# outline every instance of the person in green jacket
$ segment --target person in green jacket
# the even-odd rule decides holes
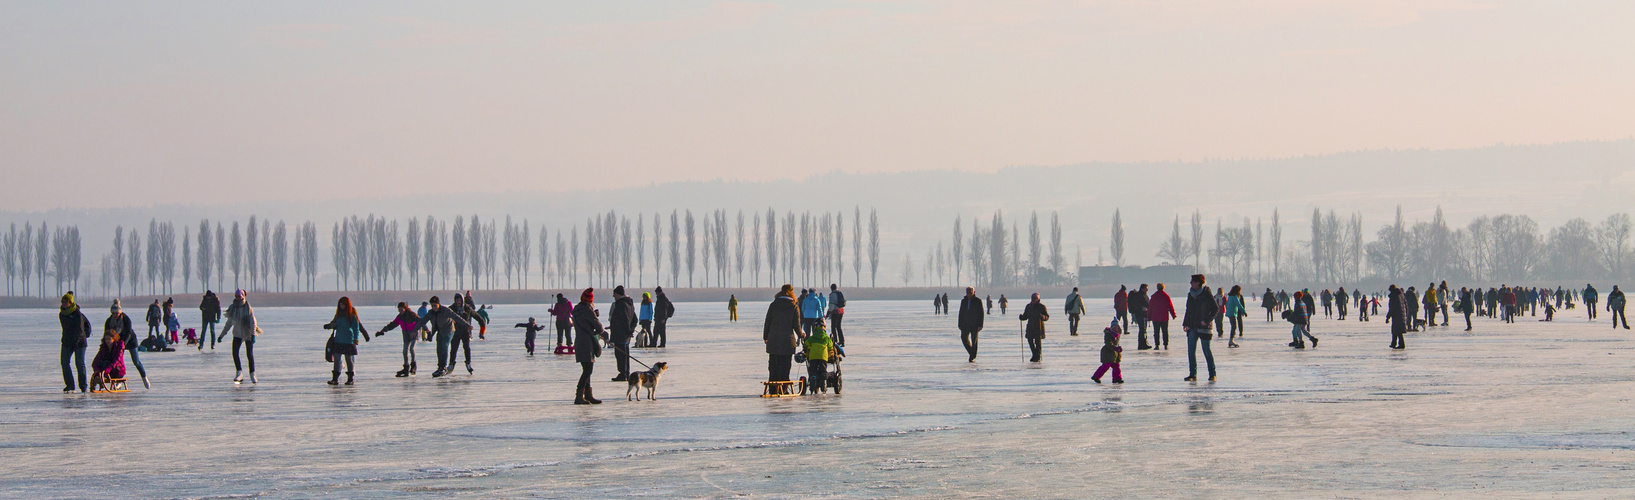
[[[839,354],[833,338],[827,335],[824,323],[820,318],[813,326],[812,332],[802,342],[807,359],[808,381],[808,387],[813,394],[827,391],[828,383],[827,364],[832,360],[838,360]]]

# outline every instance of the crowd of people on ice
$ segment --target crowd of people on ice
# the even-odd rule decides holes
[[[1601,306],[1600,293],[1591,283],[1581,290],[1503,285],[1488,289],[1462,287],[1455,292],[1445,282],[1428,284],[1422,291],[1411,285],[1405,289],[1392,284],[1385,291],[1367,294],[1359,290],[1327,289],[1315,293],[1308,289],[1275,292],[1269,288],[1259,297],[1267,322],[1286,321],[1291,325],[1291,341],[1286,345],[1296,349],[1316,348],[1321,340],[1311,331],[1320,303],[1323,317],[1343,321],[1353,309],[1357,321],[1366,322],[1379,315],[1382,297],[1386,307],[1385,320],[1390,327],[1392,349],[1406,349],[1404,334],[1435,326],[1451,327],[1450,312],[1464,315],[1465,331],[1473,330],[1472,316],[1494,318],[1512,324],[1521,316],[1537,317],[1541,308],[1545,316],[1537,321],[1553,321],[1558,311],[1576,308],[1575,302],[1584,302],[1589,321],[1595,320],[1600,309],[1612,313],[1613,327],[1629,328],[1624,315],[1626,304],[1624,292],[1614,285]],[[1202,352],[1211,382],[1218,377],[1211,347],[1211,339],[1226,339],[1229,348],[1238,348],[1252,299],[1245,297],[1241,286],[1209,288],[1203,274],[1192,275],[1181,311],[1163,284],[1141,284],[1133,291],[1123,284],[1113,296],[1113,319],[1103,330],[1101,364],[1091,378],[1099,384],[1105,372],[1111,371],[1114,383],[1123,383],[1120,365],[1123,351],[1119,338],[1131,331],[1130,322],[1134,320],[1139,350],[1169,350],[1171,321],[1179,319],[1187,342],[1189,372],[1186,381],[1198,380],[1197,353]],[[958,328],[970,362],[975,362],[985,317],[992,314],[993,298],[978,297],[974,288],[968,288],[959,305]],[[1049,311],[1036,292],[1018,317],[1032,362],[1041,362]],[[1077,286],[1066,298],[1063,310],[1068,317],[1069,336],[1077,336],[1081,317],[1087,312]],[[947,298],[940,295],[933,299],[937,313],[947,313]],[[1005,314],[1006,298],[1000,295],[1001,315]]]
[[[1602,309],[1612,314],[1613,326],[1628,329],[1625,294],[1615,285],[1604,299],[1592,284],[1581,290],[1535,287],[1451,288],[1444,282],[1368,293],[1357,290],[1265,290],[1258,299],[1269,323],[1280,319],[1291,324],[1291,348],[1303,349],[1320,343],[1311,328],[1320,304],[1323,317],[1344,321],[1354,310],[1356,321],[1366,322],[1379,315],[1383,297],[1393,349],[1406,349],[1404,334],[1434,326],[1451,326],[1450,313],[1463,315],[1467,332],[1475,315],[1513,323],[1522,316],[1537,317],[1542,308],[1544,322],[1582,302],[1592,322]],[[199,304],[201,328],[183,330],[174,310],[174,300],[153,301],[144,315],[147,337],[139,340],[119,300],[112,301],[88,377],[84,361],[92,325],[70,291],[60,299],[64,392],[85,391],[97,381],[125,379],[127,353],[145,388],[153,386],[138,353],[171,351],[185,343],[201,351],[231,336],[236,383],[257,383],[253,344],[262,332],[245,291],[238,290],[224,312],[215,292],[205,291]],[[1098,383],[1109,370],[1114,383],[1123,383],[1121,338],[1135,328],[1138,350],[1168,350],[1170,343],[1170,322],[1178,319],[1187,343],[1190,382],[1198,378],[1197,353],[1202,351],[1209,381],[1218,377],[1210,341],[1224,338],[1229,348],[1237,348],[1252,303],[1240,286],[1209,288],[1203,274],[1192,275],[1180,310],[1164,284],[1123,286],[1113,295],[1113,317],[1104,329],[1099,367],[1091,378]],[[434,295],[414,309],[406,302],[398,302],[396,316],[371,334],[347,296],[338,299],[334,316],[323,328],[333,331],[325,346],[326,358],[332,365],[330,385],[353,385],[357,346],[396,328],[402,334],[402,366],[397,378],[417,375],[416,343],[436,341],[437,361],[433,378],[455,373],[462,352],[467,375],[475,372],[471,359],[472,334],[485,339],[491,306],[478,306],[469,290],[445,304]],[[593,288],[583,289],[576,301],[558,293],[548,311],[556,331],[556,354],[572,354],[581,366],[574,403],[597,404],[589,380],[604,347],[614,353],[618,382],[630,379],[631,347],[664,348],[667,344],[667,323],[677,311],[661,287],[642,293],[639,306],[622,286],[615,286],[604,326]],[[771,299],[762,328],[770,382],[789,381],[794,362],[806,362],[812,392],[825,390],[826,372],[844,356],[845,337],[842,325],[847,300],[835,284],[827,292],[784,285]],[[985,317],[992,314],[996,301],[968,287],[958,306],[957,325],[970,363],[976,360]],[[1020,312],[1021,334],[1034,363],[1041,361],[1050,312],[1036,292]],[[1070,336],[1077,336],[1081,318],[1088,312],[1078,288],[1073,288],[1064,305]],[[533,356],[537,333],[550,327],[531,318],[514,326],[523,331],[523,348]],[[939,293],[933,300],[936,314],[950,314],[950,299]],[[737,321],[738,298],[728,299],[729,321]],[[1008,314],[1009,299],[1001,293],[997,301],[1001,315]]]

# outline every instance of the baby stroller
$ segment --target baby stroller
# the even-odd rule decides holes
[[[827,392],[827,388],[833,388],[836,395],[841,394],[842,386],[842,370],[839,362],[844,356],[844,349],[837,346],[835,354],[825,363],[824,371],[821,375],[815,376],[809,375],[800,379],[805,382],[805,386],[811,394],[817,394],[821,392]],[[805,352],[797,354],[797,362],[806,362]]]

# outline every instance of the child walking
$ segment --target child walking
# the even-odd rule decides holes
[[[1110,368],[1113,378],[1112,383],[1120,385],[1124,382],[1121,375],[1120,366],[1122,349],[1119,345],[1119,337],[1121,333],[1118,321],[1114,320],[1108,327],[1103,330],[1104,338],[1104,345],[1101,351],[1101,365],[1094,373],[1092,378],[1097,384],[1101,383],[1101,378]]]

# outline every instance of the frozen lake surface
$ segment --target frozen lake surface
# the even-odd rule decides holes
[[[1110,300],[1093,301],[1079,337],[1068,337],[1060,299],[1050,299],[1051,320],[1043,364],[1025,363],[1014,316],[989,315],[979,360],[967,364],[952,315],[933,315],[927,302],[852,302],[847,310],[846,394],[779,399],[758,398],[767,360],[758,341],[765,302],[744,301],[739,323],[727,323],[724,303],[682,303],[670,327],[670,348],[635,350],[641,360],[670,362],[655,402],[624,402],[609,350],[598,364],[593,384],[605,405],[571,406],[578,367],[570,357],[545,354],[525,355],[515,323],[546,315],[544,306],[497,306],[487,340],[473,342],[476,373],[433,379],[435,348],[422,343],[420,375],[398,379],[400,340],[396,331],[360,347],[357,386],[330,387],[321,349],[332,308],[260,308],[259,384],[234,386],[230,346],[142,355],[155,388],[110,395],[61,394],[56,318],[53,311],[0,311],[0,361],[0,451],[7,473],[0,481],[3,497],[387,497],[445,495],[493,497],[734,496],[787,497],[1351,496],[1516,495],[1628,496],[1635,493],[1634,334],[1566,310],[1558,322],[1477,320],[1474,333],[1452,326],[1408,335],[1408,351],[1391,351],[1385,322],[1316,320],[1321,349],[1288,349],[1289,325],[1251,319],[1242,349],[1214,344],[1220,381],[1187,384],[1185,342],[1176,322],[1170,351],[1138,352],[1127,337],[1123,386],[1092,384]],[[393,317],[389,307],[359,309],[373,330]],[[85,304],[89,316],[100,325],[106,304]],[[197,310],[183,307],[183,323],[196,324]]]

